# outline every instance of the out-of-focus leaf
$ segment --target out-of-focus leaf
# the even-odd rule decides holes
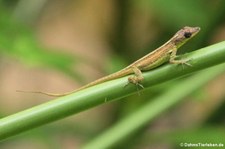
[[[169,26],[173,28],[177,28],[184,25],[185,24],[189,25],[198,24],[198,25],[202,24],[208,24],[209,21],[208,16],[210,15],[210,11],[206,12],[203,6],[204,3],[205,5],[205,2],[198,1],[198,2],[194,0],[184,1],[177,0],[171,1],[167,1],[159,0],[155,1],[149,0],[151,1],[146,0],[142,0],[141,3],[148,7],[149,10],[154,11],[154,12],[157,16],[158,21],[166,25],[164,26]]]
[[[75,60],[81,60],[78,58],[61,52],[57,52],[46,48],[38,43],[31,31],[26,27],[17,22],[7,13],[1,9],[0,12],[0,53],[17,59],[26,64],[32,66],[42,66],[49,67],[54,69],[59,70],[73,77],[73,78],[77,78],[82,79],[79,74],[78,72],[74,72],[72,68],[74,67],[77,61]]]

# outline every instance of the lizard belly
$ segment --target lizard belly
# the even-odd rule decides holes
[[[168,61],[170,57],[170,55],[166,55],[168,56],[163,56],[160,58],[159,58],[150,64],[141,68],[140,69],[144,71],[146,71],[157,67]]]

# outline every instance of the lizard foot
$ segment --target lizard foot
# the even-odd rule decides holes
[[[179,64],[177,65],[181,64],[183,69],[184,69],[184,65],[191,67],[193,66],[189,63],[187,63],[191,60],[188,59],[186,60],[173,60],[169,62],[173,64]]]

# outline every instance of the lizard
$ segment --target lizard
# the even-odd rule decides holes
[[[36,93],[45,94],[45,95],[58,97],[68,95],[76,92],[93,86],[99,84],[112,80],[126,76],[131,74],[135,74],[133,76],[129,76],[128,79],[128,83],[131,83],[139,86],[143,88],[144,87],[140,84],[144,79],[142,72],[151,70],[152,69],[158,67],[164,63],[167,62],[174,64],[185,64],[190,66],[191,65],[187,62],[190,60],[176,60],[177,55],[177,50],[184,44],[189,40],[195,36],[200,30],[200,27],[192,27],[186,26],[176,32],[174,36],[161,46],[160,47],[141,58],[131,64],[123,69],[114,73],[96,80],[84,86],[70,92],[59,94],[49,93],[38,91],[29,91],[29,93]],[[19,91],[22,92],[28,92],[26,91]]]

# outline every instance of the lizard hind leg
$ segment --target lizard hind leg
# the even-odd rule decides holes
[[[127,85],[131,83],[136,85],[137,86],[142,88],[143,89],[144,88],[142,84],[140,83],[142,82],[144,78],[140,69],[138,69],[138,67],[133,66],[132,69],[134,73],[134,76],[132,76],[128,77],[128,84]]]

